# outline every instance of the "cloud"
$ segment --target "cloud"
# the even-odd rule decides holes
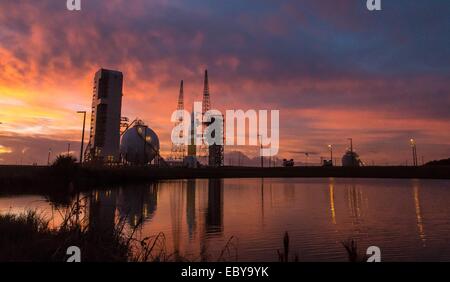
[[[284,152],[313,149],[326,139],[343,140],[350,134],[371,147],[380,140],[390,140],[383,150],[393,153],[407,135],[422,136],[430,144],[439,144],[440,153],[430,149],[429,155],[446,157],[450,143],[443,132],[448,128],[450,101],[450,54],[448,50],[450,29],[448,1],[386,1],[382,13],[369,13],[365,7],[365,1],[353,0],[242,1],[238,0],[218,1],[194,0],[152,1],[140,0],[84,1],[82,12],[68,12],[63,1],[37,0],[0,1],[0,108],[1,134],[13,138],[23,138],[30,147],[39,140],[76,141],[80,139],[81,121],[75,111],[90,108],[93,76],[98,67],[122,70],[125,76],[123,114],[131,119],[142,117],[160,135],[163,151],[169,151],[170,115],[175,108],[179,80],[185,80],[186,108],[201,97],[203,68],[210,69],[212,106],[221,109],[280,109],[282,116],[281,123],[282,145],[286,146]],[[46,161],[45,154],[33,151],[38,159]],[[301,131],[303,140],[295,140],[295,131]],[[9,145],[16,151],[22,150],[18,143]]]
[[[13,148],[2,146],[4,145],[0,145],[0,154],[9,154],[13,152],[12,149]]]

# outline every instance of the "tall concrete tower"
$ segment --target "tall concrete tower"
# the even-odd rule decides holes
[[[94,80],[92,109],[90,135],[90,139],[86,153],[88,157],[87,159],[105,162],[119,162],[120,133],[121,111],[122,100],[123,76],[121,72],[102,68],[96,72]]]

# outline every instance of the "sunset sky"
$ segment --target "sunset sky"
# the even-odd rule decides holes
[[[185,83],[186,108],[190,109],[192,101],[201,99],[204,68],[209,70],[212,107],[224,111],[230,109],[280,109],[280,158],[304,159],[302,152],[311,152],[313,157],[328,156],[327,144],[335,144],[336,156],[342,156],[347,146],[347,137],[353,137],[355,149],[365,162],[397,164],[411,161],[409,139],[413,137],[417,140],[418,155],[426,160],[450,158],[450,1],[396,0],[383,1],[383,12],[368,12],[365,0],[123,0],[82,0],[82,12],[66,11],[66,0],[0,0],[0,140],[0,164],[33,163],[46,164],[48,148],[52,148],[54,156],[65,151],[69,141],[76,155],[81,135],[82,117],[75,112],[79,110],[91,110],[93,75],[101,67],[119,70],[124,73],[123,117],[144,119],[160,136],[163,156],[170,150],[171,114],[177,104],[179,82],[182,78]],[[255,148],[247,148],[247,154],[257,153]]]

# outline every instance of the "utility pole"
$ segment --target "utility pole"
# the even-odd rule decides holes
[[[80,153],[80,157],[79,161],[81,165],[83,162],[83,157],[84,143],[85,125],[86,115],[86,111],[77,111],[78,114],[83,114],[83,126],[82,133],[81,144]]]
[[[67,156],[70,156],[70,148],[71,144],[69,143],[68,142]]]
[[[418,166],[417,151],[416,146],[416,142],[414,138],[411,138],[410,140],[410,144],[412,149],[413,165],[416,166]]]
[[[50,161],[52,149],[50,147],[48,153],[47,165],[50,166]]]
[[[333,161],[333,145],[332,144],[328,145],[328,146],[330,153],[330,155],[331,165],[334,166]]]

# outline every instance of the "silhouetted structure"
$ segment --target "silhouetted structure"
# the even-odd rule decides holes
[[[413,165],[414,166],[418,166],[418,165],[417,148],[415,139],[410,139],[410,144],[412,149]]]
[[[360,160],[359,156],[353,149],[353,140],[352,138],[348,138],[348,139],[350,142],[350,147],[348,151],[343,155],[342,160],[342,166],[347,167],[358,167],[363,165],[362,161]]]
[[[100,69],[95,75],[94,81],[92,107],[90,135],[90,140],[86,149],[85,156],[85,160],[98,160],[104,162],[119,162],[120,131],[122,96],[123,78],[123,74],[118,71],[104,69]]]
[[[209,71],[205,70],[204,81],[204,85],[202,103],[202,116],[204,117],[206,112],[207,112],[211,109],[210,92],[209,87],[208,72]],[[202,143],[200,146],[199,151],[197,152],[199,157],[207,159],[209,154],[208,146],[206,144]],[[204,133],[204,131],[205,127],[209,124],[202,122],[202,133]]]
[[[450,158],[446,159],[438,160],[431,161],[425,164],[427,166],[450,166]]]
[[[209,145],[208,164],[213,167],[219,167],[224,165],[224,144],[223,146],[224,140],[224,119],[222,115],[221,115],[211,117],[211,123],[208,123],[208,125],[215,123],[215,127],[209,133],[207,130],[206,134],[210,135],[213,140],[215,140],[215,143]]]
[[[150,163],[155,159],[159,158],[159,148],[160,148],[158,135],[141,120],[136,120],[131,128],[128,128],[123,134],[121,142],[120,150],[122,158],[125,163],[132,164],[146,164]]]
[[[183,79],[180,84],[180,88],[178,100],[177,109],[178,113],[176,123],[175,121],[175,126],[178,126],[184,123],[182,111],[184,111],[184,98]],[[185,155],[186,149],[186,148],[185,144],[176,144],[172,143],[171,155],[170,158],[171,160],[182,161]],[[178,137],[183,138],[184,134],[186,134],[185,132],[181,131],[180,136]]]

